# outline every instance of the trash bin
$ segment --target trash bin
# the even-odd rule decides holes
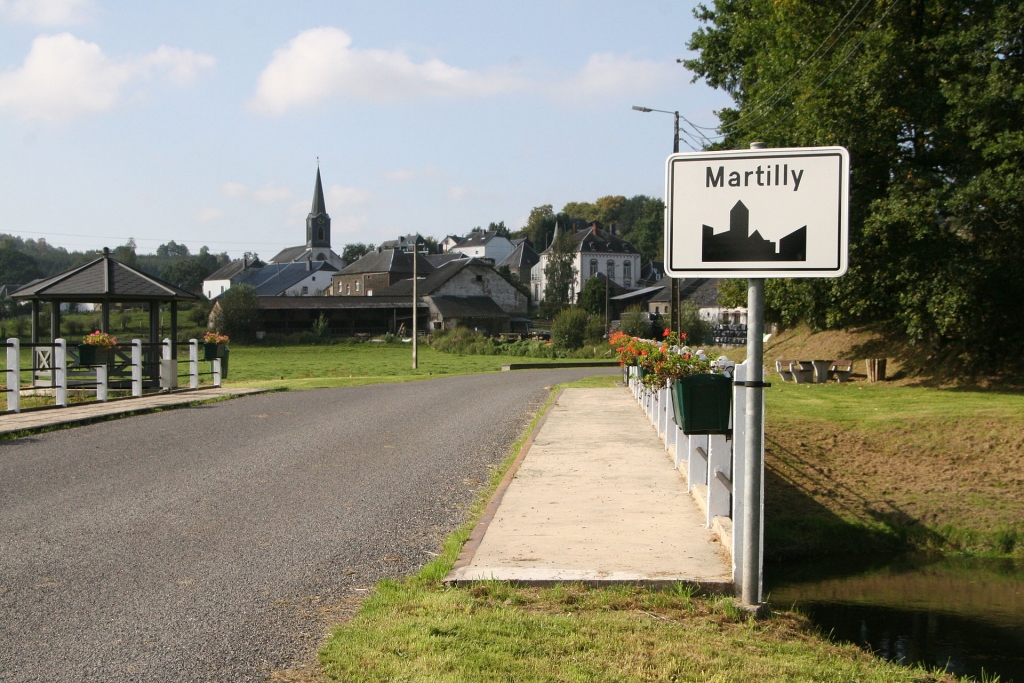
[[[696,374],[673,381],[673,405],[676,423],[685,434],[732,434],[729,426],[732,403],[733,380],[720,374]]]
[[[223,380],[227,379],[228,375],[228,369],[230,349],[225,345],[221,356],[221,379]]]

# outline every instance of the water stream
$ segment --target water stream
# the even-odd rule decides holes
[[[844,558],[765,566],[765,590],[774,606],[785,609],[794,605],[834,640],[852,642],[883,658],[905,664],[919,664],[981,679],[982,673],[999,675],[1002,683],[1024,683],[1024,562],[1015,560],[911,555],[877,561]]]

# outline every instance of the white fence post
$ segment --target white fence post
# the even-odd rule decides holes
[[[134,338],[131,342],[132,346],[131,355],[132,397],[142,397],[142,341]]]
[[[707,503],[707,526],[711,527],[713,521],[716,516],[728,517],[731,511],[731,496],[733,488],[732,479],[732,454],[729,441],[725,435],[716,434],[709,436],[708,480],[707,485],[708,494]]]
[[[95,366],[96,376],[96,395],[97,401],[104,402],[108,401],[108,368],[105,363]]]
[[[213,383],[214,387],[221,387],[221,358],[217,358],[212,361],[213,375]]]
[[[53,363],[53,370],[55,381],[56,405],[64,407],[68,406],[68,387],[67,364],[67,347],[65,339],[59,338],[55,340]]]
[[[708,435],[689,435],[687,439],[688,443],[688,473],[687,490],[690,491],[694,485],[703,484],[707,484],[708,462]]]
[[[176,353],[176,349],[171,339],[165,338],[162,344],[162,357],[160,367],[160,385],[161,391],[170,391],[176,389],[178,385],[178,373]]]
[[[669,451],[671,436],[671,431],[674,427],[674,413],[673,408],[674,398],[672,388],[672,381],[668,380],[666,387],[665,414],[664,443],[665,450]]]
[[[7,387],[8,391],[7,396],[7,410],[17,413],[20,413],[20,340],[17,338],[8,338],[6,342],[10,345],[7,349]]]
[[[189,339],[189,385],[191,389],[199,389],[199,372],[198,339]]]

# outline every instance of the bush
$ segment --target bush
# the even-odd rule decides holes
[[[262,313],[259,307],[256,291],[252,286],[241,284],[232,287],[219,297],[213,316],[214,328],[239,342],[254,340],[256,330],[260,328],[262,321]]]
[[[691,345],[699,345],[712,343],[712,330],[711,325],[700,317],[699,312],[699,306],[691,302],[684,302],[680,308],[680,331],[685,333],[687,343]]]
[[[630,307],[630,308],[622,314],[619,327],[620,331],[630,336],[642,338],[651,338],[651,325],[648,314],[641,310],[638,306]]]
[[[571,307],[563,310],[552,321],[551,335],[554,347],[561,350],[573,350],[581,348],[586,341],[590,316],[585,310],[577,307]]]
[[[598,343],[602,342],[607,331],[605,325],[604,315],[601,314],[597,315],[591,315],[586,328],[586,339],[588,343]]]

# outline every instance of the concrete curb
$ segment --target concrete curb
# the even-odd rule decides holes
[[[502,365],[502,371],[509,371],[527,369],[563,368],[584,367],[619,367],[620,363],[616,360],[606,361],[602,360],[600,361],[582,361],[576,362],[568,361],[564,362],[542,363],[513,363]]]

